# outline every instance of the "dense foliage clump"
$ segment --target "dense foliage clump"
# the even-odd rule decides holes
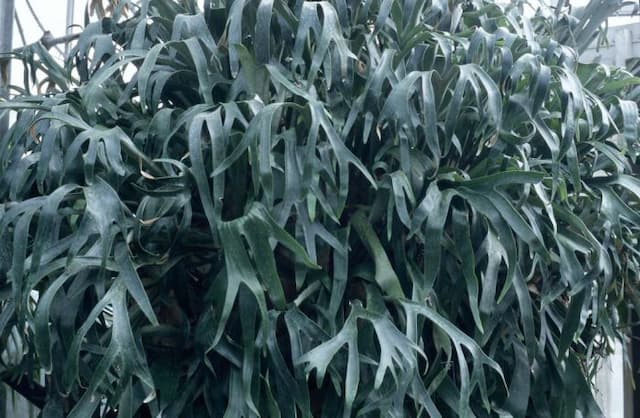
[[[621,4],[593,2],[577,15],[539,3],[535,14],[523,13],[524,3],[502,6],[488,1],[396,0],[254,0],[204,1],[204,12],[191,0],[125,0],[114,3],[113,13],[87,25],[64,66],[57,63],[39,42],[15,52],[26,63],[25,90],[0,106],[17,117],[0,142],[0,348],[0,376],[43,408],[43,417],[278,417],[601,416],[589,386],[594,366],[628,321],[630,306],[637,300],[640,208],[637,78],[622,70],[577,62],[578,53],[592,42],[602,21]]]

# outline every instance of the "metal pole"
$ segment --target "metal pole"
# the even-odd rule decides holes
[[[13,23],[15,10],[15,4],[14,0],[0,0],[0,54],[10,52],[12,48]],[[0,98],[7,98],[9,94],[8,87],[10,83],[10,59],[4,58],[0,58]],[[8,411],[8,389],[4,384],[0,384],[0,414],[5,415]],[[0,140],[3,138],[8,128],[9,117],[8,112],[3,116],[0,115]]]
[[[66,34],[67,36],[71,35],[72,31],[72,26],[74,23],[74,18],[75,0],[67,0],[66,26]],[[69,53],[69,43],[65,43],[65,60]]]
[[[13,25],[15,9],[15,0],[0,0],[0,54],[10,53],[12,50]],[[9,98],[10,70],[10,58],[6,57],[0,57],[0,97],[5,98]],[[8,128],[9,116],[7,112],[4,116],[0,117],[0,138],[5,134]]]

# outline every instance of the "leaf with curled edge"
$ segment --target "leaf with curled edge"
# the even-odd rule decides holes
[[[386,120],[392,121],[397,127],[398,132],[405,128],[411,131],[410,138],[417,138],[417,129],[421,128],[424,135],[424,144],[410,143],[412,148],[417,146],[421,149],[427,148],[430,152],[430,156],[437,164],[441,156],[441,148],[437,128],[438,124],[436,108],[436,99],[432,81],[434,71],[422,72],[415,71],[408,74],[393,87],[384,104],[378,121],[379,125]],[[408,151],[400,160],[403,164],[409,160]],[[419,105],[416,109],[413,98],[414,95],[419,98]],[[402,167],[405,172],[409,172],[409,167]]]
[[[50,324],[50,317],[51,307],[57,294],[68,281],[73,279],[74,276],[83,271],[99,270],[103,267],[103,262],[100,257],[90,256],[76,256],[73,260],[51,283],[42,294],[39,299],[35,311],[33,320],[35,332],[35,348],[42,364],[45,370],[51,370],[52,364],[52,344]],[[105,265],[104,267],[111,269],[116,268],[112,265]],[[61,265],[58,269],[62,269],[65,265]]]
[[[237,297],[241,286],[245,286],[255,298],[261,318],[267,318],[267,295],[277,308],[283,309],[286,303],[284,292],[276,266],[273,249],[276,243],[282,245],[291,251],[297,261],[308,268],[315,269],[320,268],[313,263],[301,245],[275,222],[264,206],[256,203],[249,210],[246,215],[234,220],[220,223],[217,227],[224,256],[225,268],[223,275],[225,282],[224,297],[217,309],[218,322],[216,328],[207,332],[205,344],[209,352],[220,342]]]
[[[136,376],[143,385],[147,401],[155,398],[154,384],[144,353],[136,341],[132,329],[126,299],[126,287],[121,281],[116,281],[104,297],[113,310],[111,339],[107,348],[94,370],[89,384],[81,398],[71,411],[69,417],[78,418],[86,416],[87,411],[92,411],[97,405],[94,400],[100,397],[101,386],[106,383],[111,370],[113,370],[119,378],[125,381],[129,381],[128,385],[117,388],[116,398],[120,398],[119,394],[123,393],[131,383],[129,377]],[[96,314],[97,308],[91,314]]]
[[[502,369],[499,364],[484,353],[477,342],[463,332],[449,320],[430,307],[409,301],[401,301],[400,304],[408,315],[415,313],[426,318],[435,325],[442,329],[449,337],[453,343],[457,356],[460,369],[460,396],[458,402],[458,413],[462,416],[469,416],[469,399],[476,386],[480,387],[483,401],[486,405],[489,403],[486,393],[486,387],[482,388],[486,383],[483,369],[486,365],[497,373],[506,389],[507,386]],[[463,346],[471,355],[473,362],[473,366],[471,376],[469,376],[468,361],[462,349]]]
[[[351,224],[354,229],[369,252],[374,262],[375,270],[375,281],[383,292],[388,295],[395,298],[405,298],[404,293],[397,275],[380,241],[366,216],[361,212],[356,212],[351,219]]]
[[[365,347],[359,345],[359,320],[370,323],[380,348],[379,357],[376,367],[374,386],[378,390],[382,385],[386,374],[390,373],[396,386],[401,386],[405,380],[411,380],[418,367],[418,355],[425,356],[421,349],[404,335],[388,317],[385,313],[372,311],[364,308],[357,302],[352,305],[352,309],[341,330],[333,337],[305,353],[294,362],[298,364],[305,364],[305,372],[308,376],[312,370],[316,370],[316,376],[317,386],[321,386],[329,366],[345,345],[347,346],[347,360],[345,372],[345,405],[343,416],[349,418],[361,379],[360,372],[363,360]]]
[[[470,235],[469,218],[466,208],[460,209],[454,207],[452,214],[453,231],[454,241],[460,260],[462,267],[462,272],[465,279],[469,302],[469,306],[476,326],[481,333],[484,333],[484,329],[480,315],[479,304],[479,283],[478,278],[475,272],[475,251],[472,244]]]
[[[445,124],[445,132],[450,139],[453,134],[464,102],[466,87],[471,86],[477,106],[477,108],[482,120],[499,130],[502,118],[502,97],[497,85],[484,69],[476,64],[465,64],[457,66],[458,72],[458,76],[450,103],[449,102]],[[481,85],[484,90],[486,95],[486,105],[481,92]]]
[[[340,70],[342,77],[347,77],[348,61],[357,59],[356,55],[350,50],[343,33],[336,10],[330,2],[320,1],[318,2],[303,2],[300,14],[297,33],[292,53],[294,66],[305,66],[305,60],[303,54],[305,42],[309,39],[308,32],[312,31],[315,38],[316,45],[306,77],[307,87],[312,85],[323,62],[328,56],[332,43],[340,61]]]
[[[334,337],[309,351],[297,360],[298,364],[306,364],[305,371],[307,375],[313,370],[316,370],[316,381],[318,386],[322,385],[329,364],[345,344],[347,345],[348,355],[345,377],[344,401],[345,405],[343,415],[345,418],[351,416],[351,410],[358,390],[358,386],[360,382],[360,362],[358,350],[358,337],[357,318],[356,314],[352,312],[347,319],[342,329]]]

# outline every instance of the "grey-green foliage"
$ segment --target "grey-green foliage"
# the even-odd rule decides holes
[[[618,338],[638,297],[640,181],[637,177],[638,139],[637,78],[622,70],[577,62],[577,52],[593,40],[602,21],[621,4],[592,2],[579,17],[540,3],[536,15],[527,18],[521,3],[502,7],[489,1],[393,0],[262,0],[206,1],[202,12],[192,0],[119,1],[111,16],[88,24],[65,65],[58,64],[39,43],[15,52],[27,65],[25,91],[0,106],[18,117],[0,143],[0,267],[0,331],[2,352],[0,375],[6,382],[33,382],[22,390],[43,408],[43,417],[335,417],[474,416],[555,417],[600,416],[589,382],[597,360],[607,353],[609,338]]]

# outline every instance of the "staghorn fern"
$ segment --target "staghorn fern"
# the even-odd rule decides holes
[[[0,141],[0,238],[0,335],[3,349],[0,376],[43,408],[42,417],[193,417],[476,416],[553,417],[602,416],[592,396],[590,377],[612,338],[619,338],[638,297],[640,181],[637,177],[638,111],[634,92],[639,80],[623,70],[577,62],[577,53],[592,41],[602,21],[622,3],[591,4],[577,17],[541,3],[535,16],[527,17],[520,4],[399,0],[327,1],[241,0],[205,3],[202,12],[194,1],[145,0],[110,2],[111,16],[91,2],[101,21],[89,22],[64,66],[57,63],[39,43],[15,52],[27,65],[25,93],[0,104],[1,110],[14,112],[16,120]],[[46,95],[29,94],[29,84],[50,85]]]

